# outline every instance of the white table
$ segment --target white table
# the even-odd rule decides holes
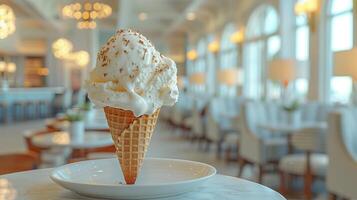
[[[26,199],[47,200],[63,200],[86,199],[94,199],[80,196],[72,192],[61,187],[50,180],[49,175],[53,169],[43,169],[41,170],[36,170],[0,176],[0,195],[3,199],[20,200]],[[217,199],[232,200],[240,199],[249,200],[286,200],[280,194],[262,185],[245,180],[227,176],[220,175],[216,175],[202,186],[196,191],[182,195],[168,198],[160,198],[160,200],[184,200],[188,199],[193,200],[213,200]]]
[[[113,142],[111,136],[109,132],[85,132],[84,137],[85,138],[81,141],[72,140],[68,132],[61,131],[63,132],[56,132],[52,134],[47,134],[35,136],[33,137],[32,141],[36,146],[43,147],[67,147],[79,149],[82,148],[92,148],[103,147],[108,146],[113,144]]]

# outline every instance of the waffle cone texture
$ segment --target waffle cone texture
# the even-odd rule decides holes
[[[116,152],[124,177],[126,184],[134,184],[140,172],[143,162],[146,153],[156,124],[159,113],[159,109],[154,113],[150,115],[144,115],[137,117],[135,117],[132,111],[124,110],[118,108],[108,107],[104,107],[105,113],[112,137],[116,148]]]

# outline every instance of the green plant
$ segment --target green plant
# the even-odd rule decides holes
[[[73,113],[75,112],[71,113],[67,113],[65,117],[66,120],[70,122],[74,122],[81,121],[83,120],[83,116],[81,114],[77,113]]]
[[[83,103],[80,107],[81,110],[88,111],[92,109],[92,106],[90,102],[85,102],[87,103]]]
[[[293,112],[297,110],[300,106],[300,104],[298,100],[294,100],[291,104],[287,105],[283,105],[283,109],[287,112]]]

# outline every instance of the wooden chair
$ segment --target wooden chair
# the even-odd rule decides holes
[[[39,147],[33,144],[32,139],[35,136],[47,134],[51,134],[56,131],[55,130],[47,129],[42,129],[44,130],[40,130],[32,131],[34,130],[25,131],[23,135],[24,137],[27,148],[28,151],[33,152],[39,155],[44,151],[49,149],[47,148],[45,148]]]
[[[0,175],[10,173],[18,172],[28,170],[36,169],[40,163],[39,158],[37,155],[31,152],[27,152],[29,153],[18,153],[6,154],[0,155]]]

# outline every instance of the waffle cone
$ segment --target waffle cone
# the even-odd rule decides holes
[[[118,108],[109,107],[105,107],[104,109],[112,137],[116,148],[116,152],[124,177],[126,184],[134,184],[142,166],[146,151],[147,151],[157,120],[159,113],[159,109],[154,113],[150,115],[143,115],[139,117],[135,117],[132,111],[123,110]]]

